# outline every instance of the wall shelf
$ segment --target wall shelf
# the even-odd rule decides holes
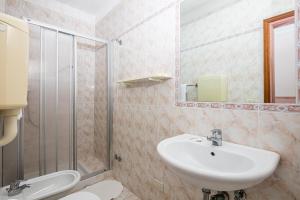
[[[165,81],[172,78],[171,76],[160,74],[156,75],[149,76],[141,77],[140,77],[129,79],[128,79],[117,81],[117,83],[128,85],[138,84],[143,83],[156,82],[160,82]]]

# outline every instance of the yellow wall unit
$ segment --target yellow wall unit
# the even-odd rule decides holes
[[[0,147],[9,143],[17,136],[17,120],[22,108],[27,104],[28,69],[29,34],[28,25],[23,21],[14,17],[1,13],[0,14],[0,114],[4,119],[4,136],[0,140]]]

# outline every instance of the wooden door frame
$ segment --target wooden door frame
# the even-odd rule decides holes
[[[290,11],[290,12],[285,13],[266,19],[263,22],[264,38],[264,103],[275,103],[275,91],[274,70],[274,61],[273,57],[274,53],[273,42],[273,29],[283,25],[294,23],[295,16],[295,12],[294,11]]]

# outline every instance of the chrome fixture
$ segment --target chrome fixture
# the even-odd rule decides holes
[[[219,191],[218,190],[217,194],[216,194],[212,196],[211,196],[210,200],[229,200],[230,198],[228,192],[222,191],[221,192]]]
[[[209,200],[210,198],[211,190],[210,189],[202,188],[203,198],[203,200]]]
[[[247,199],[247,195],[245,191],[243,190],[236,190],[238,191],[234,191],[234,200],[246,200]]]
[[[197,89],[198,85],[197,83],[195,84],[191,84],[185,85],[188,87],[196,87]]]
[[[115,154],[114,156],[115,160],[119,161],[120,163],[122,160],[121,156],[117,155],[119,154]]]
[[[121,46],[123,43],[121,39],[116,39],[113,41],[115,41]]]
[[[207,140],[212,141],[212,145],[215,146],[222,146],[222,130],[220,129],[213,129],[212,131],[211,129],[212,135],[213,136],[208,137],[210,136],[207,136]]]
[[[30,187],[30,185],[29,184],[25,184],[20,186],[21,181],[19,180],[16,181],[10,184],[9,188],[6,189],[8,193],[8,196],[14,196],[19,194],[25,189]]]
[[[210,189],[202,188],[203,198],[203,200],[229,200],[230,198],[228,192],[222,191],[214,191],[213,193],[215,194],[212,194],[212,192]]]

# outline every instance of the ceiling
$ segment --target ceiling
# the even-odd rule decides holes
[[[72,7],[80,10],[84,12],[94,16],[98,18],[99,19],[103,17],[117,5],[121,0],[56,0],[61,3],[66,4]]]

